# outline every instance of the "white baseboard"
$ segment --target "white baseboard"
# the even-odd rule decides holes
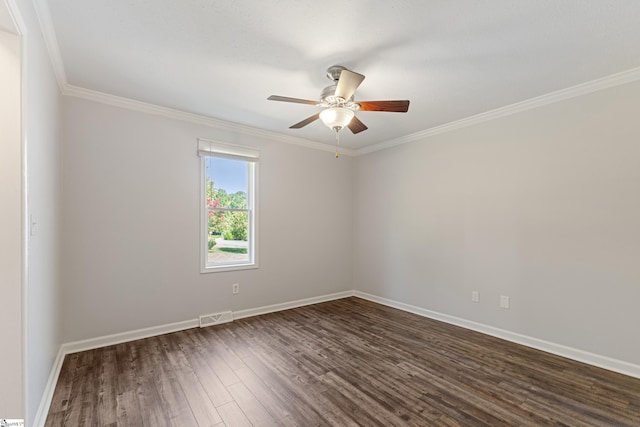
[[[34,427],[43,427],[46,421],[50,406],[52,401],[53,395],[62,366],[65,355],[61,346],[55,359],[42,396],[39,406],[34,419]]]
[[[343,292],[335,293],[322,296],[298,300],[250,309],[242,310],[233,312],[233,319],[240,319],[265,314],[271,313],[294,308],[340,299],[348,297],[354,296],[354,291],[345,291]]]
[[[199,326],[198,318],[184,321],[130,331],[94,338],[78,341],[63,344],[62,349],[65,355],[68,354],[94,349],[126,342],[160,335],[197,327]]]
[[[160,335],[179,331],[197,327],[199,326],[199,318],[147,328],[140,329],[94,338],[62,344],[62,350],[65,355],[72,353],[94,349],[126,342]],[[290,309],[304,306],[348,297],[354,295],[354,291],[347,291],[337,293],[282,303],[255,308],[236,311],[232,312],[232,319],[238,319]]]
[[[67,343],[62,344],[53,365],[40,402],[33,424],[34,427],[44,427],[60,372],[66,355],[69,354],[121,343],[178,331],[191,328],[198,326],[198,319],[191,320],[153,327],[141,329],[84,340]]]
[[[198,327],[199,319],[190,320],[136,330],[62,344],[52,367],[34,422],[33,427],[44,427],[57,382],[65,356],[72,353],[94,349],[126,342]],[[354,296],[354,291],[346,291],[337,293],[260,307],[233,312],[233,319],[238,319],[285,310],[328,301]]]
[[[540,350],[560,356],[640,379],[640,365],[638,365],[577,349],[531,337],[457,317],[437,312],[423,308],[358,291],[353,291],[354,296],[425,317],[462,327]]]
[[[354,296],[387,306],[472,330],[585,363],[640,379],[640,366],[630,363],[538,339],[464,319],[362,292],[352,290],[337,293],[233,312],[233,319],[240,319]],[[40,427],[44,426],[64,358],[68,354],[179,331],[192,328],[198,327],[199,323],[198,319],[184,321],[78,341],[63,344],[56,358],[44,391],[34,422],[34,427]]]

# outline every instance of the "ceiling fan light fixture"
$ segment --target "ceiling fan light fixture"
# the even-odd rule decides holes
[[[357,134],[369,128],[356,117],[355,112],[360,111],[398,112],[407,113],[409,106],[409,100],[354,101],[354,93],[365,78],[363,74],[356,73],[341,66],[331,66],[327,71],[327,77],[333,82],[330,86],[325,87],[321,93],[320,101],[275,95],[268,96],[267,100],[306,104],[321,107],[322,111],[316,113],[297,123],[291,125],[289,129],[300,129],[319,119],[329,128],[336,132],[336,139],[338,140],[339,131],[348,126],[352,134]]]
[[[343,128],[348,125],[355,115],[354,111],[350,109],[342,107],[330,107],[320,112],[319,116],[322,121],[326,126],[335,131],[338,132]]]

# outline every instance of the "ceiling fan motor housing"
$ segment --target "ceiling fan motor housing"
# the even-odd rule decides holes
[[[342,66],[337,65],[333,65],[327,69],[327,73],[326,75],[328,79],[337,83],[343,70],[346,70],[346,68]]]
[[[355,111],[359,108],[359,105],[353,101],[353,95],[349,100],[345,100],[340,97],[335,97],[336,87],[337,85],[334,84],[326,87],[322,90],[320,98],[321,104],[326,107],[337,106],[343,107],[351,109]]]

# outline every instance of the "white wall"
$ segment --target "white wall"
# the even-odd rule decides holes
[[[59,127],[61,123],[60,106],[60,95],[32,2],[9,2],[20,25],[22,48],[22,121],[23,141],[26,152],[26,177],[27,211],[24,216],[31,215],[37,223],[34,236],[29,238],[27,246],[27,268],[26,286],[23,292],[24,321],[23,336],[25,351],[23,358],[25,377],[23,386],[26,396],[24,404],[25,412],[20,418],[25,418],[28,426],[33,424],[48,378],[61,343],[59,311],[60,259],[61,164]],[[1,416],[10,416],[3,412]],[[15,89],[20,90],[19,84]]]
[[[0,30],[0,108],[0,300],[2,317],[0,321],[0,345],[2,361],[0,365],[0,417],[13,418],[23,418],[22,343],[22,235],[21,231],[22,215],[22,165],[20,78],[20,38],[15,35]]]
[[[64,102],[64,255],[63,266],[64,341],[68,342],[195,318],[199,315],[224,310],[239,310],[348,290],[352,282],[351,232],[352,204],[352,159],[344,155],[337,161],[331,153],[253,137],[118,108],[76,98],[66,98]],[[261,153],[259,172],[259,269],[219,273],[199,274],[200,161],[196,154],[197,137],[260,147]],[[240,282],[241,294],[232,296],[231,284]]]
[[[632,363],[640,364],[640,341],[637,334],[640,323],[640,156],[640,81],[557,103],[356,158],[354,174],[354,278],[356,289],[453,316]],[[499,295],[511,296],[511,309],[498,308]],[[481,303],[471,303],[471,290],[480,291]]]

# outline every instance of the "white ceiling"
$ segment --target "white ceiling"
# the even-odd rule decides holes
[[[501,107],[640,66],[640,1],[636,0],[473,0],[331,0],[315,1],[285,0],[147,0],[125,1],[101,0],[48,0],[48,4],[68,84],[84,88],[328,144],[334,144],[334,134],[318,121],[298,131],[287,127],[317,112],[315,106],[266,101],[271,94],[318,100],[321,89],[329,84],[324,72],[329,65],[339,64],[367,76],[356,93],[356,100],[410,99],[409,113],[358,112],[358,116],[370,129],[355,136],[345,129],[341,134],[341,144],[354,149],[381,143]]]

